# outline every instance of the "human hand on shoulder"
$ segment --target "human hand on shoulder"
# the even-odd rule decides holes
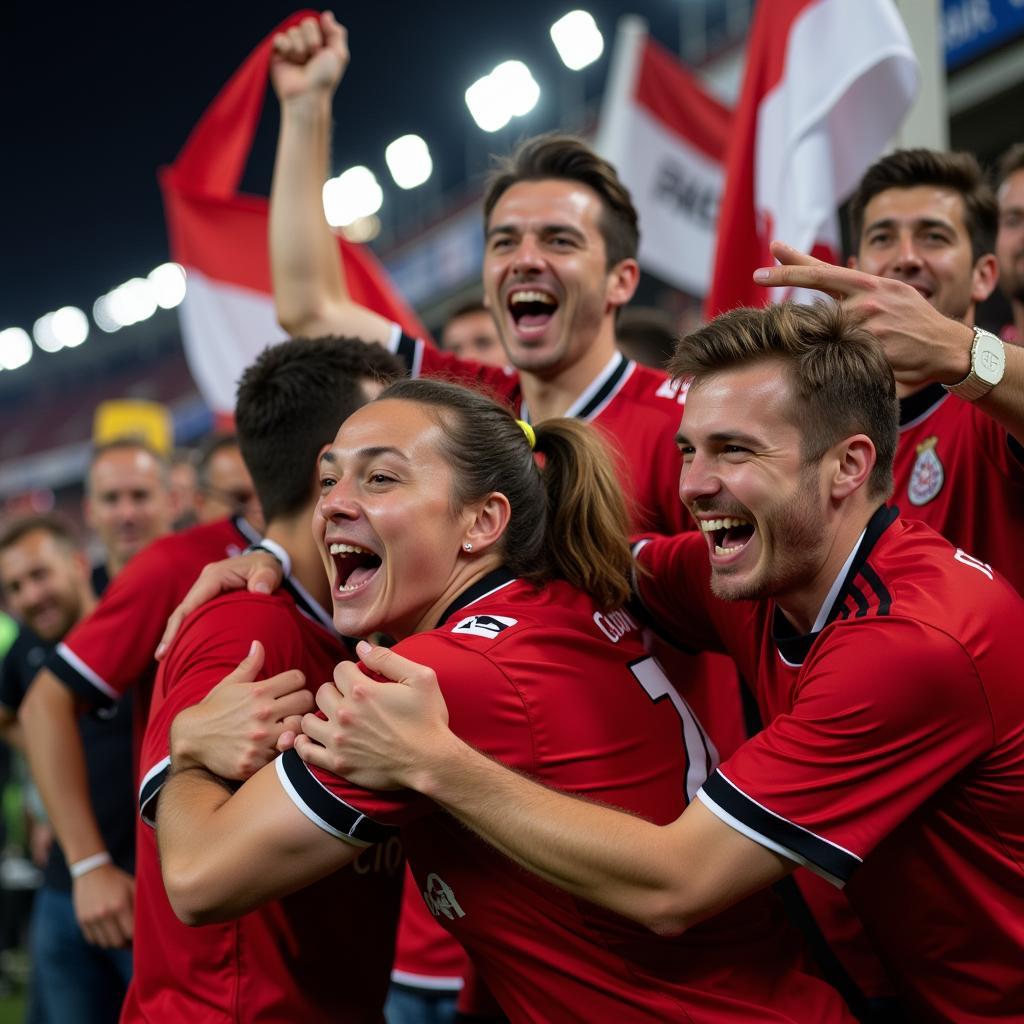
[[[285,32],[279,33],[274,37],[270,71],[272,84],[282,104],[314,94],[332,96],[350,62],[346,28],[337,22],[330,11],[324,11],[319,20],[310,16]]]
[[[455,738],[448,728],[448,711],[434,671],[383,647],[374,647],[363,641],[356,647],[363,666],[390,682],[376,682],[354,662],[341,662],[334,671],[334,683],[325,683],[317,693],[316,703],[325,718],[309,713],[302,720],[302,733],[295,738],[295,750],[305,762],[329,771],[363,787],[374,789],[412,788],[426,793],[434,761],[442,761]]]
[[[224,779],[244,781],[278,755],[277,743],[283,731],[293,729],[298,716],[312,709],[313,699],[299,670],[290,670],[263,680],[256,680],[264,663],[264,648],[255,640],[247,657],[199,703],[177,714],[170,731],[170,747],[173,767],[178,770],[199,766]]]
[[[251,593],[270,594],[279,587],[285,575],[281,563],[269,552],[256,550],[207,565],[176,609],[172,612],[155,652],[156,659],[161,660],[166,654],[186,617],[205,603],[224,593],[245,588]]]

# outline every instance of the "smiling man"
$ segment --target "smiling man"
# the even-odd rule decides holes
[[[672,935],[803,865],[845,890],[916,1021],[1011,1020],[1024,1015],[1019,965],[1024,957],[1024,692],[1019,684],[1019,635],[1024,626],[1024,601],[985,564],[887,506],[897,441],[897,401],[892,373],[878,345],[841,308],[782,306],[728,313],[682,341],[671,369],[693,380],[677,440],[683,460],[680,492],[702,532],[652,540],[639,546],[638,595],[659,626],[688,643],[728,650],[753,685],[767,727],[712,773],[679,819],[664,828],[548,790],[480,755],[451,733],[432,672],[384,649],[362,653],[366,666],[406,686],[376,684],[350,664],[335,673],[339,693],[323,690],[317,700],[328,721],[304,721],[313,737],[296,743],[302,758],[362,786],[411,786],[446,808],[503,852],[567,891]]]

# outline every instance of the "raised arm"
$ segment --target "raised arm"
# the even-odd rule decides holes
[[[447,712],[433,671],[387,650],[359,644],[358,652],[367,666],[400,685],[374,683],[351,662],[337,666],[334,685],[324,684],[316,699],[327,720],[307,714],[294,748],[305,761],[342,775],[357,785],[379,788],[401,786],[415,789],[434,800],[507,856],[558,887],[641,923],[660,934],[676,934],[754,891],[773,883],[794,869],[797,864],[742,835],[695,801],[677,821],[662,827],[605,806],[581,800],[547,788],[495,762],[461,741],[447,728]]]
[[[389,320],[351,301],[344,278],[339,250],[323,212],[322,191],[329,163],[332,98],[349,61],[346,30],[326,11],[319,20],[310,17],[275,38],[270,76],[281,105],[281,124],[271,193],[269,245],[274,295],[279,323],[292,336],[346,335],[386,343],[392,334]]]

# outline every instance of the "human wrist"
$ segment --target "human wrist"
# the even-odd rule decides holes
[[[956,385],[963,381],[971,372],[971,353],[975,338],[973,327],[960,321],[951,321],[948,331],[949,337],[948,343],[942,347],[943,357],[943,364],[934,377],[939,383],[947,387]]]
[[[111,855],[105,849],[73,862],[67,866],[72,880],[77,880],[98,869],[113,863]]]
[[[289,96],[281,101],[282,115],[298,121],[318,121],[330,118],[334,89],[323,86],[312,86],[305,91]]]
[[[442,805],[457,799],[459,785],[465,776],[465,767],[476,752],[446,727],[436,740],[420,748],[425,752],[418,755],[409,772],[409,778],[405,781],[408,787]]]

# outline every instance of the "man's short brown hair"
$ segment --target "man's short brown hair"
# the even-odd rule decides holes
[[[740,308],[721,315],[680,341],[668,368],[673,377],[697,379],[759,362],[783,364],[791,384],[791,416],[802,437],[802,456],[807,464],[819,460],[835,442],[856,434],[866,434],[874,444],[877,458],[868,481],[868,495],[879,500],[887,498],[893,490],[893,466],[898,436],[898,404],[893,373],[878,342],[837,304],[821,302],[811,306],[783,303],[760,309]]]
[[[997,168],[997,190],[1012,174],[1024,169],[1024,141],[1012,145],[1000,158]]]
[[[965,226],[971,240],[974,261],[993,252],[998,221],[998,210],[994,192],[987,182],[976,158],[968,152],[949,152],[917,148],[893,151],[872,165],[863,176],[849,204],[848,210],[852,246],[858,249],[863,230],[866,205],[877,195],[890,189],[908,189],[924,185],[938,186],[957,192],[963,198]]]
[[[519,182],[556,179],[582,183],[592,189],[601,199],[602,209],[599,226],[605,244],[607,265],[610,268],[624,259],[636,259],[639,241],[638,216],[628,191],[620,180],[614,167],[594,152],[583,140],[568,134],[548,133],[525,140],[507,157],[496,159],[494,168],[488,179],[484,200],[484,220],[486,229],[493,209],[504,192]]]

